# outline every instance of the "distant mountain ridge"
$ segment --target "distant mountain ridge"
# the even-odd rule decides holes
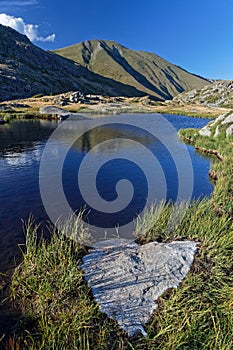
[[[62,56],[77,62],[91,71],[98,74],[130,86],[134,86],[136,89],[161,100],[171,99],[178,94],[184,91],[192,90],[194,88],[201,88],[209,83],[210,81],[199,76],[192,74],[177,66],[152,53],[141,51],[137,51],[131,50],[113,41],[99,40],[91,40],[54,51],[56,53]]]
[[[130,50],[117,43],[106,41],[90,41],[52,52],[45,51],[32,44],[28,38],[9,27],[0,25],[0,101],[29,97],[38,94],[43,94],[47,95],[79,90],[85,93],[97,94],[111,96],[125,96],[129,97],[149,95],[158,100],[170,99],[180,92],[203,87],[209,81],[191,74],[153,54],[144,52]]]
[[[50,52],[45,51],[32,44],[28,38],[9,27],[0,25],[0,101],[29,97],[38,94],[56,94],[71,91],[80,90],[85,93],[101,94],[105,95],[120,96],[124,92],[126,96],[140,96],[143,94],[134,87],[125,85],[91,72],[86,68],[79,64]]]

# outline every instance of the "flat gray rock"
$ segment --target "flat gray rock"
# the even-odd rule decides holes
[[[44,106],[46,107],[41,107],[39,111],[40,111],[41,114],[55,115],[59,116],[62,120],[63,118],[65,119],[69,118],[71,120],[82,120],[91,119],[79,113],[72,113],[64,109],[53,106]]]
[[[69,112],[61,108],[60,108],[53,106],[44,106],[46,107],[41,107],[39,111],[40,111],[41,114],[48,114],[55,115],[68,114]]]
[[[131,336],[140,332],[145,336],[146,334],[143,325],[149,322],[151,315],[157,306],[156,301],[164,292],[170,288],[176,288],[187,274],[193,262],[194,256],[197,251],[197,243],[190,241],[175,241],[171,243],[161,243],[153,242],[141,246],[133,241],[116,239],[95,244],[91,253],[84,257],[81,267],[85,273],[85,278],[92,290],[93,295],[102,312],[106,313],[109,317],[117,321],[120,327],[122,328]]]

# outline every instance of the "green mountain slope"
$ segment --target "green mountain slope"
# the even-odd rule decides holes
[[[77,62],[91,71],[105,77],[109,78],[127,85],[133,86],[138,90],[146,94],[154,96],[159,99],[170,99],[182,92],[191,90],[195,88],[200,88],[208,84],[209,81],[201,77],[192,74],[152,53],[131,50],[113,41],[93,40],[84,42],[54,51],[58,54]]]
[[[0,101],[29,97],[38,94],[62,93],[68,91],[80,90],[85,93],[92,93],[116,96],[122,95],[131,96],[141,96],[142,92],[137,90],[134,86],[129,86],[101,76],[90,71],[86,68],[79,64],[50,52],[45,51],[32,44],[27,37],[8,27],[0,25]]]

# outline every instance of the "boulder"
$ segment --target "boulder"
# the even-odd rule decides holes
[[[221,125],[222,123],[223,125],[226,124],[233,123],[233,113],[229,115],[222,121]]]
[[[6,106],[6,104],[2,104],[1,106],[0,104],[0,112],[9,112],[13,111],[13,107],[12,106],[7,104]]]
[[[41,107],[40,109],[40,113],[42,114],[46,114],[54,116],[57,116],[58,119],[63,120],[69,118],[73,120],[79,120],[92,119],[90,118],[89,118],[84,115],[77,113],[71,113],[68,111],[67,111],[64,109],[53,106],[47,106],[45,107]]]
[[[5,124],[9,122],[3,119],[0,119],[0,125],[4,125]]]
[[[53,106],[44,106],[46,107],[41,107],[39,111],[40,111],[41,114],[58,115],[58,116],[62,114],[66,114],[69,113],[69,112],[61,108],[60,108]]]
[[[206,136],[210,137],[211,135],[211,129],[209,125],[206,125],[206,126],[199,130],[199,134],[202,136]]]
[[[92,252],[84,257],[81,267],[84,271],[84,276],[92,290],[93,295],[102,312],[106,313],[109,317],[117,321],[120,327],[124,329],[130,337],[140,332],[145,336],[146,334],[143,325],[149,321],[152,314],[157,307],[156,301],[164,292],[170,288],[177,288],[180,283],[186,276],[193,262],[194,256],[197,251],[197,243],[190,241],[176,241],[169,243],[161,243],[153,242],[141,246],[133,241],[121,239],[119,239],[96,243],[92,248]]]
[[[215,130],[214,137],[214,138],[218,137],[219,133],[220,133],[219,126],[220,125],[218,125]]]
[[[228,137],[232,135],[233,135],[233,124],[229,126],[226,130],[226,136]]]
[[[225,118],[226,114],[223,114],[218,117],[213,121],[208,124],[212,126],[213,126],[217,124],[218,122],[223,120]]]
[[[81,100],[84,99],[84,96],[82,92],[78,91],[71,93],[69,97],[69,101],[73,103],[78,103],[80,100],[81,98]]]

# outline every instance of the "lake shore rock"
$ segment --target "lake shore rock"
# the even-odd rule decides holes
[[[40,114],[45,115],[50,115],[54,117],[56,116],[57,118],[62,120],[65,119],[69,118],[73,118],[76,120],[80,120],[91,119],[79,113],[71,113],[68,111],[64,109],[56,107],[57,106],[44,106],[39,109]]]
[[[223,114],[221,115],[213,121],[212,121],[205,126],[201,129],[199,131],[199,135],[204,136],[210,137],[212,135],[216,138],[223,132],[227,138],[233,134],[233,113],[227,114]]]
[[[157,307],[156,301],[164,292],[170,288],[176,288],[187,275],[193,262],[194,256],[197,251],[197,243],[190,241],[176,241],[169,243],[161,243],[153,242],[141,246],[133,241],[120,239],[99,242],[94,245],[91,252],[83,258],[83,262],[81,267],[84,271],[84,276],[89,285],[92,289],[92,293],[102,312],[106,313],[109,317],[117,321],[120,327],[124,329],[130,337],[140,332],[146,337],[146,334],[143,325],[149,322],[151,315]]]

